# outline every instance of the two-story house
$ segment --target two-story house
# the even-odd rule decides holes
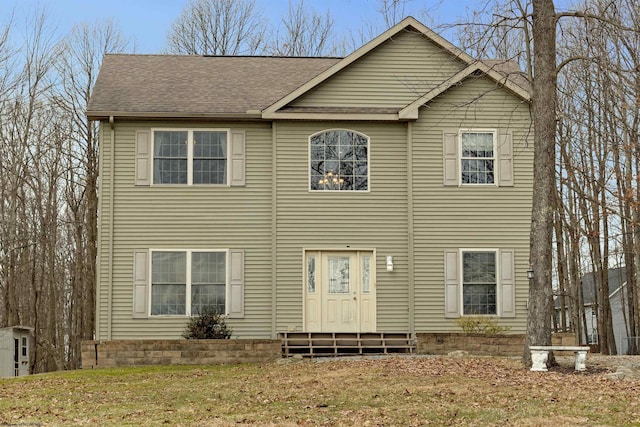
[[[150,55],[106,55],[87,111],[88,118],[100,121],[100,201],[96,339],[180,338],[188,318],[210,304],[227,314],[235,337],[276,338],[280,332],[458,332],[457,317],[468,315],[493,316],[515,333],[525,330],[531,205],[533,144],[528,85],[513,63],[475,60],[410,16],[345,58],[233,57]]]

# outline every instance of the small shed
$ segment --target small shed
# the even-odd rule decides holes
[[[13,327],[0,328],[0,377],[6,377],[23,376],[29,374],[30,358],[30,347],[33,328],[24,326],[11,326]]]

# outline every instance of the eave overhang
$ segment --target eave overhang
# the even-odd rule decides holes
[[[302,120],[325,121],[334,121],[338,120],[343,121],[399,121],[398,114],[350,114],[304,113],[263,113],[262,118],[266,120]]]
[[[107,120],[111,117],[118,119],[139,119],[160,120],[167,119],[212,120],[261,120],[262,114],[258,111],[253,111],[245,113],[211,113],[189,112],[143,112],[115,111],[111,112],[107,111],[87,111],[86,115],[89,120]]]

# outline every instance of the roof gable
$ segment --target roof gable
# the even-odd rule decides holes
[[[396,112],[463,68],[465,64],[429,40],[413,28],[409,28],[398,33],[377,47],[290,103],[286,107],[345,106],[388,108],[395,108]]]
[[[368,118],[411,120],[417,119],[418,109],[423,105],[452,86],[458,84],[473,73],[482,73],[523,100],[530,101],[528,83],[518,68],[517,64],[507,61],[481,61],[473,58],[428,28],[412,17],[408,17],[351,54],[316,76],[263,111],[263,118],[294,118],[297,113],[306,113],[310,117],[316,115],[327,118],[328,114],[315,113],[318,107],[337,107],[335,115],[339,109],[345,115],[347,105],[352,107],[352,118],[359,114],[378,109],[397,109],[383,114],[370,113]],[[410,66],[440,66],[439,73],[410,75],[397,58],[392,58],[380,68],[396,66],[395,85],[386,84],[386,91],[379,94],[363,93],[362,98],[371,103],[366,104],[350,95],[360,89],[356,87],[360,82],[363,87],[385,86],[384,79],[390,77],[377,75],[373,77],[362,74],[347,81],[343,76],[351,68],[356,68],[376,51],[384,49],[391,42],[400,42],[408,34],[418,34],[421,44],[425,43],[436,46],[441,56],[436,58],[432,49],[431,58],[420,57],[419,46],[414,45],[411,51],[405,48],[405,57],[413,61]],[[320,94],[324,90],[334,95]],[[342,78],[345,82],[332,84]],[[341,100],[334,94],[342,94]],[[344,90],[351,89],[351,94]]]
[[[454,58],[458,59],[464,65],[474,62],[473,58],[434,32],[412,17],[406,18],[329,68],[267,108],[264,112],[267,117],[289,104],[306,93],[310,91],[348,67],[382,45],[389,40],[404,32],[415,32],[421,35],[448,53]]]
[[[623,288],[625,287],[627,282],[626,277],[626,267],[608,268],[608,275],[609,297],[610,299]],[[582,283],[583,301],[585,306],[589,306],[596,303],[598,297],[594,279],[594,272],[587,272],[582,278],[581,285]],[[561,307],[560,297],[555,297],[554,301],[554,305],[556,309]]]
[[[626,267],[619,267],[617,268],[612,268],[608,270],[608,276],[609,298],[611,298],[620,288],[626,284]],[[589,272],[584,275],[582,280],[584,304],[589,305],[595,303],[597,299],[595,282],[594,280],[594,272]]]
[[[476,61],[471,64],[451,77],[444,80],[440,84],[398,112],[399,119],[418,119],[418,110],[421,106],[426,104],[450,88],[459,84],[467,78],[479,72],[499,84],[505,87],[525,101],[531,101],[531,97],[527,87],[523,87],[526,81],[526,79],[521,83],[523,86],[515,83],[513,76],[514,72],[511,67],[507,68],[509,63],[492,61]]]

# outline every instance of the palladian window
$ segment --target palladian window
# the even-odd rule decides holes
[[[348,130],[328,130],[310,136],[310,190],[315,191],[369,191],[369,138],[357,132]]]

